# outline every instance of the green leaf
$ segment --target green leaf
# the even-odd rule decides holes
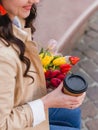
[[[46,52],[48,56],[51,56],[51,53],[47,51]]]
[[[61,57],[60,55],[56,55],[55,57],[54,55],[54,59]]]
[[[55,70],[59,70],[60,69],[59,66],[55,66]]]
[[[44,52],[44,49],[42,47],[39,53],[40,54]]]

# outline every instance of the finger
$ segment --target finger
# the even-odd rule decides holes
[[[67,100],[71,103],[79,103],[80,99],[78,97],[72,96],[65,94],[63,96],[63,100],[67,101]]]
[[[82,95],[75,97],[74,96],[71,100],[74,102],[79,102],[84,100],[86,94],[85,91]]]
[[[85,91],[82,95],[78,96],[78,98],[79,100],[85,97],[86,96],[86,92]]]
[[[74,109],[80,107],[82,103],[81,102],[75,105],[74,104],[70,105],[70,108]]]
[[[81,100],[73,102],[74,101],[69,101],[69,100],[65,102],[65,106],[67,104],[69,106],[74,106],[72,107],[79,106],[82,104],[83,100],[82,98]]]

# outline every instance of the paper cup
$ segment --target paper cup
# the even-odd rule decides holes
[[[88,86],[88,84],[84,78],[84,77],[77,74],[70,74],[68,75],[67,75],[63,82],[63,87],[64,85],[63,89],[63,92],[66,94],[73,96],[79,96],[80,95],[87,90]]]

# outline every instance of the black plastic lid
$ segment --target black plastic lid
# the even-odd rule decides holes
[[[85,92],[87,89],[88,85],[85,79],[81,76],[77,74],[69,74],[69,76],[68,74],[64,80],[64,87],[66,87],[66,89],[70,92],[77,94]]]

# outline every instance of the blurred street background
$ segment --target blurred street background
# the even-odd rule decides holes
[[[75,72],[78,71],[84,75],[87,79],[89,85],[87,93],[87,96],[82,106],[81,105],[82,111],[82,118],[83,130],[97,130],[98,128],[98,11],[90,18],[88,26],[84,34],[78,43],[77,43],[72,51],[72,55],[76,55],[80,57],[81,57],[81,59],[78,65],[74,67],[75,71],[74,69]]]

